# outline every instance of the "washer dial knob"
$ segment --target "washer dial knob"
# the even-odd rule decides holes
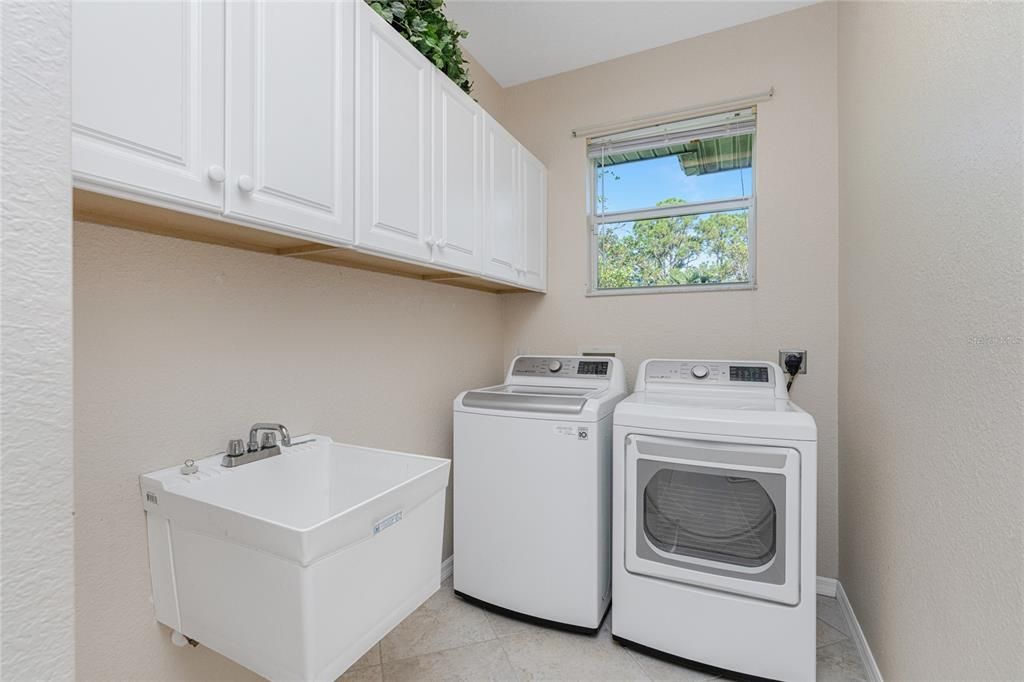
[[[691,370],[692,376],[697,379],[705,379],[709,374],[709,370],[707,366],[703,365],[695,365]]]
[[[553,360],[548,363],[548,368],[550,372],[555,373],[559,371],[562,367],[562,363],[557,360]]]

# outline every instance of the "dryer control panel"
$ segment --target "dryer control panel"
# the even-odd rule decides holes
[[[646,363],[644,378],[646,383],[696,384],[706,384],[720,386],[733,386],[747,388],[774,388],[776,384],[776,366],[771,363],[734,361],[669,360],[651,360]]]
[[[607,378],[612,370],[612,363],[609,358],[595,357],[562,357],[524,356],[516,359],[512,369],[512,376],[588,378]]]

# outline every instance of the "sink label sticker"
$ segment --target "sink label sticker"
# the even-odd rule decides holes
[[[557,425],[553,427],[556,434],[571,437],[581,441],[585,441],[589,440],[589,433],[590,427],[579,427],[572,425]]]
[[[376,535],[401,521],[403,517],[403,511],[397,511],[382,519],[376,522],[373,527],[373,535]]]

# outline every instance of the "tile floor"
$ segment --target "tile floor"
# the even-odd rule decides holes
[[[693,681],[712,680],[714,676],[651,657],[620,645],[612,640],[608,618],[597,636],[579,635],[541,627],[502,616],[472,605],[455,596],[449,578],[436,594],[400,624],[340,678],[340,682],[396,682],[408,680],[616,680]],[[818,681],[866,681],[855,644],[849,638],[845,621],[835,600],[818,596],[817,644]]]

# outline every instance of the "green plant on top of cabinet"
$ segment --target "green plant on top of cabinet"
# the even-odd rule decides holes
[[[471,94],[473,87],[459,41],[468,36],[468,32],[461,29],[444,15],[444,0],[365,0],[370,7],[422,53],[437,68],[447,76],[467,94]]]

